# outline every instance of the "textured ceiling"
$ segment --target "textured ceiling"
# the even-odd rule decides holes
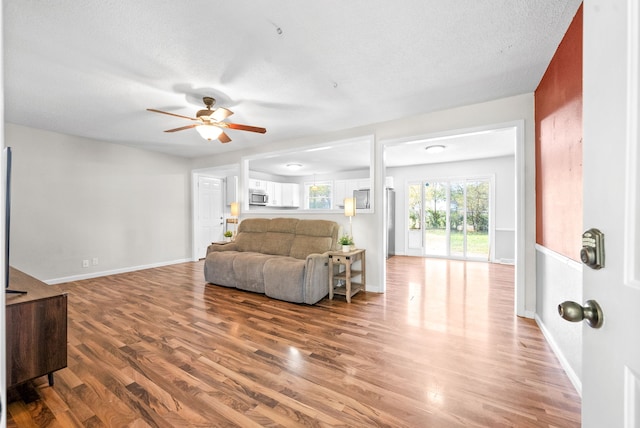
[[[534,91],[581,1],[575,0],[410,0],[399,2],[372,0],[306,2],[290,0],[255,1],[61,0],[5,0],[3,14],[5,77],[5,119],[9,122],[188,157],[211,155],[299,137],[329,132]],[[186,120],[148,112],[144,109],[154,108],[191,116],[202,107],[201,98],[206,95],[216,97],[218,105],[235,111],[228,121],[264,127],[268,130],[265,135],[230,130],[231,144],[205,142],[193,129],[167,135],[161,131],[189,124]]]

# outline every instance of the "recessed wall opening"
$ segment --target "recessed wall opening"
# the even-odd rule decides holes
[[[515,309],[519,315],[524,314],[524,281],[522,274],[524,263],[524,219],[521,215],[524,211],[524,172],[522,123],[510,123],[469,130],[454,130],[449,132],[400,140],[383,142],[383,157],[384,175],[395,190],[395,236],[393,244],[395,255],[442,258],[509,264],[515,265]]]

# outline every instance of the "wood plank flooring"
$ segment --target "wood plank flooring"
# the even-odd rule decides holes
[[[580,400],[534,322],[513,316],[513,267],[500,265],[395,256],[388,260],[388,291],[384,294],[358,293],[348,305],[342,296],[310,306],[285,303],[256,294],[205,284],[202,262],[182,264],[58,285],[69,295],[68,367],[56,373],[54,387],[48,387],[46,376],[9,391],[8,427],[256,427],[260,426],[429,427],[580,427]]]

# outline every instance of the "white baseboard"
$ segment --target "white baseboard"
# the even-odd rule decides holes
[[[535,319],[536,315],[534,311],[525,310],[520,316],[525,318],[534,319]]]
[[[534,319],[539,327],[560,363],[580,397],[582,397],[582,386],[581,381],[575,372],[570,365],[562,352],[540,318],[536,314]]]
[[[45,284],[51,285],[88,279],[111,275],[158,267],[159,267],[188,262],[193,261],[190,259],[182,259],[178,260],[155,263],[146,265],[135,266],[98,272],[93,272],[85,274],[71,276],[44,280]]]

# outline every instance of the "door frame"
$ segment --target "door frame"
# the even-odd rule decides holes
[[[535,292],[527,292],[525,270],[527,263],[526,238],[526,230],[525,159],[526,155],[525,140],[525,119],[517,120],[469,128],[461,128],[402,138],[381,140],[381,153],[379,165],[383,177],[385,176],[386,166],[384,155],[387,147],[410,143],[418,140],[451,137],[456,135],[497,130],[502,129],[513,128],[515,132],[514,150],[515,162],[515,236],[514,311],[517,316],[534,318],[534,310],[527,310],[527,294],[530,301],[528,306],[535,309]],[[386,290],[386,264],[383,258],[381,262],[382,270],[383,291]],[[535,255],[532,251],[529,257],[533,259],[531,266],[535,267]],[[386,233],[382,230],[381,242],[386,243]],[[386,220],[386,213],[384,213],[383,225]],[[530,287],[536,287],[534,282]]]
[[[203,176],[220,179],[226,183],[227,176],[234,174],[239,176],[239,164],[232,164],[213,167],[196,169],[191,171],[191,261],[195,262],[199,260],[197,251],[198,197],[198,185],[199,177]],[[226,217],[230,212],[224,203],[226,199],[226,186],[223,186],[223,213]]]

